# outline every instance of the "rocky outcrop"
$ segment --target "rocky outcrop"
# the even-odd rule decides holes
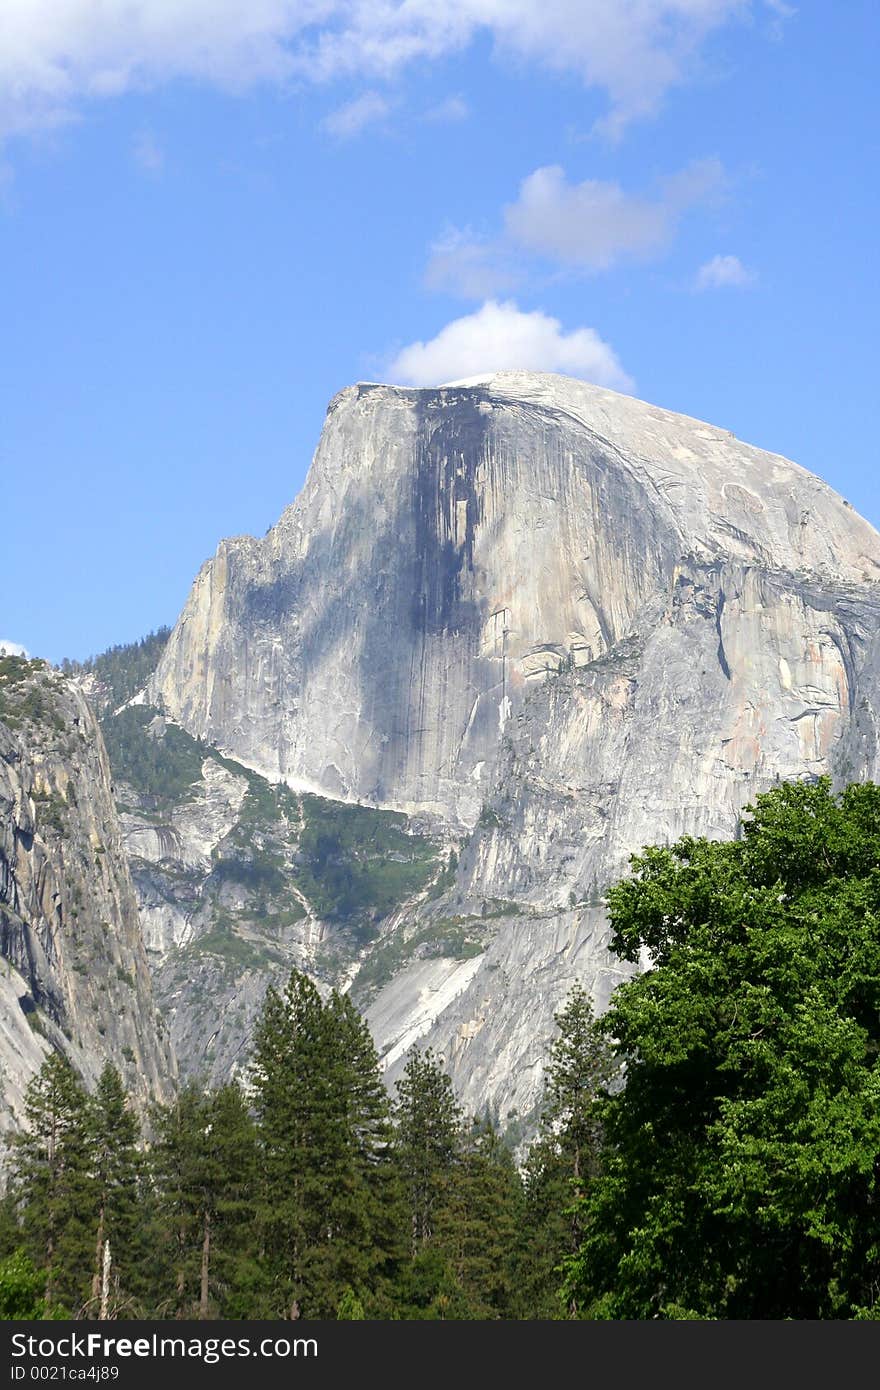
[[[42,663],[6,657],[0,664],[0,1055],[0,1077],[6,1121],[20,1121],[23,1090],[50,1045],[64,1052],[88,1084],[93,1084],[107,1059],[118,1065],[131,1092],[140,1103],[169,1094],[176,1073],[173,1055],[164,1026],[155,1009],[134,891],[123,849],[102,736],[89,706],[74,684]]]
[[[841,780],[877,775],[880,764],[880,536],[831,488],[793,463],[744,444],[727,431],[566,378],[506,372],[483,381],[429,391],[361,384],[335,398],[303,493],[265,537],[226,540],[200,574],[150,683],[147,695],[187,729],[274,780],[329,796],[431,817],[462,842],[455,885],[445,897],[384,928],[355,983],[393,1073],[407,1038],[441,1047],[468,1104],[523,1115],[535,1099],[553,1013],[575,977],[588,982],[602,1005],[619,974],[604,945],[602,894],[635,849],[684,834],[731,835],[743,806],[777,779],[831,773]],[[437,954],[437,913],[445,923],[483,922],[478,939],[438,927],[449,953]],[[372,975],[368,960],[382,950],[395,968]]]
[[[324,988],[348,984],[384,930],[432,893],[436,898],[452,880],[448,846],[402,815],[294,793],[263,778],[194,739],[145,705],[105,715],[104,727],[114,766],[122,836],[135,888],[157,1003],[168,1025],[182,1074],[218,1085],[247,1066],[252,1031],[268,985],[284,983],[292,968],[304,969]]]

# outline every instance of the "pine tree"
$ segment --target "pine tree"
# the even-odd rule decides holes
[[[434,1053],[429,1049],[423,1054],[415,1049],[410,1052],[403,1074],[396,1086],[395,1127],[395,1153],[402,1177],[408,1210],[411,1254],[415,1257],[429,1239],[433,1230],[435,1212],[448,1185],[461,1145],[462,1114],[453,1092],[451,1082]]]
[[[116,1304],[121,1307],[140,1286],[143,1255],[143,1228],[142,1212],[143,1162],[140,1150],[140,1123],[129,1105],[119,1072],[109,1062],[103,1070],[89,1108],[89,1139],[91,1172],[95,1183],[97,1207],[91,1293],[92,1312],[97,1309],[100,1296],[105,1241],[111,1242]]]
[[[253,1229],[255,1213],[256,1155],[254,1126],[240,1088],[233,1082],[207,1095],[192,1083],[183,1089],[174,1103],[155,1112],[156,1139],[151,1156],[158,1206],[158,1225],[165,1258],[159,1277],[166,1291],[159,1301],[159,1312],[171,1306],[179,1317],[248,1316],[247,1296],[258,1298],[259,1276],[253,1265]]]
[[[294,970],[283,994],[270,989],[255,1036],[254,1083],[263,1175],[262,1214],[267,1263],[271,1269],[275,1315],[316,1317],[333,1316],[348,1287],[360,1301],[382,1301],[382,1288],[394,1256],[394,1199],[389,1106],[379,1075],[375,1050],[365,1025],[348,999],[333,992],[325,1006],[311,981]]]
[[[47,1308],[63,1307],[70,1315],[77,1315],[89,1297],[94,1213],[96,1209],[96,1186],[91,1170],[89,1107],[88,1096],[67,1061],[54,1052],[50,1053],[25,1093],[25,1129],[11,1140],[11,1186],[22,1212],[22,1232],[25,1252],[44,1276],[44,1297]]]
[[[346,1289],[350,1287],[372,1315],[385,1306],[388,1284],[400,1254],[400,1193],[393,1158],[393,1136],[390,1101],[380,1074],[377,1054],[368,1027],[348,997],[333,991],[324,1008],[324,1023],[334,1074],[333,1092],[340,1122],[336,1162],[338,1175],[328,1208],[329,1228],[332,1232],[329,1293],[335,1310]]]
[[[255,1259],[256,1245],[254,1232],[258,1181],[256,1128],[240,1086],[233,1081],[217,1090],[208,1097],[207,1158],[203,1196],[202,1253],[200,1265],[200,1317],[207,1317],[212,1298],[219,1317],[248,1317],[249,1302],[258,1296],[261,1283],[260,1271]]]
[[[408,1316],[435,1318],[493,1318],[508,1315],[513,1292],[512,1254],[515,1248],[522,1196],[521,1185],[512,1157],[489,1123],[476,1120],[466,1127],[449,1079],[434,1053],[412,1050],[397,1086],[395,1150],[405,1192],[410,1260],[400,1275],[400,1298]]]
[[[321,1206],[324,1186],[331,1176],[318,1170],[319,1156],[325,1150],[326,1088],[324,1077],[322,1006],[317,990],[303,974],[293,971],[282,994],[270,987],[255,1031],[253,1075],[261,1161],[261,1216],[265,1265],[271,1277],[271,1316],[300,1317],[307,1294],[313,1246],[322,1236]]]
[[[520,1315],[524,1317],[553,1317],[562,1313],[558,1297],[561,1262],[578,1250],[583,1236],[581,1213],[583,1193],[597,1173],[601,1142],[597,1098],[613,1076],[614,1066],[611,1046],[594,1018],[591,1000],[580,985],[575,985],[555,1019],[559,1031],[550,1055],[538,1138],[529,1153],[525,1171],[526,1205],[519,1279]],[[577,1310],[573,1301],[567,1308],[572,1316]]]
[[[494,1319],[510,1316],[514,1299],[515,1281],[514,1255],[522,1212],[522,1185],[510,1152],[489,1121],[473,1120],[463,1139],[462,1148],[435,1214],[435,1229],[431,1241],[444,1274],[432,1304],[432,1315],[460,1319]]]
[[[206,1130],[210,1122],[206,1098],[194,1083],[184,1086],[171,1105],[156,1108],[152,1117],[156,1136],[151,1153],[151,1167],[156,1190],[160,1250],[159,1297],[157,1310],[161,1316],[172,1308],[179,1319],[193,1316],[198,1304],[201,1252],[203,1237],[203,1192]]]

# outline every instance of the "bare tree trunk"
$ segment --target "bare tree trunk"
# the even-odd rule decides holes
[[[97,1302],[101,1292],[102,1263],[104,1247],[105,1209],[103,1201],[100,1208],[97,1232],[95,1255],[95,1263],[91,1289],[91,1299]]]
[[[107,1320],[109,1313],[109,1298],[111,1263],[111,1248],[109,1239],[104,1243],[101,1285],[101,1297],[99,1317],[102,1320]]]
[[[199,1318],[205,1321],[208,1317],[210,1242],[211,1236],[210,1215],[207,1209],[204,1213],[204,1227],[201,1262],[200,1303],[199,1308]]]
[[[185,1236],[182,1229],[178,1233],[178,1250],[179,1260],[177,1280],[177,1318],[182,1320],[185,1316],[184,1300],[185,1292],[185,1279],[184,1244]]]
[[[53,1268],[54,1246],[54,1231],[50,1227],[50,1233],[47,1240],[46,1253],[46,1259],[47,1265],[45,1290],[44,1297],[47,1310],[51,1308],[53,1292]]]

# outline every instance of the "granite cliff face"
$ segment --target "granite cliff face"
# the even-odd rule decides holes
[[[103,741],[91,709],[76,686],[43,663],[7,657],[0,662],[0,958],[0,1127],[21,1122],[23,1090],[52,1045],[65,1054],[87,1082],[93,1084],[106,1060],[114,1061],[138,1102],[168,1095],[175,1078],[175,1065],[166,1030],[154,1007],[150,974],[142,942],[137,903],[123,849]]]
[[[226,540],[201,572],[148,687],[147,698],[183,727],[273,781],[333,798],[425,816],[461,843],[455,882],[445,895],[386,922],[353,981],[392,1071],[416,1036],[444,1051],[464,1101],[522,1119],[536,1100],[553,1012],[575,977],[586,982],[603,1005],[620,974],[604,948],[602,892],[640,846],[688,833],[729,836],[745,803],[774,780],[830,772],[841,781],[880,774],[880,536],[831,489],[795,464],[735,440],[729,432],[567,378],[504,372],[485,380],[429,391],[360,384],[335,398],[303,493],[265,537]],[[422,951],[425,939],[451,941],[446,956]]]
[[[327,987],[348,983],[375,941],[379,925],[450,878],[442,840],[419,832],[402,815],[346,805],[279,787],[201,745],[148,712],[143,734],[159,745],[168,786],[187,759],[192,780],[157,807],[139,786],[117,779],[122,834],[136,892],[157,1002],[167,1022],[183,1074],[219,1084],[246,1067],[252,1031],[269,983],[282,984],[296,966]],[[110,720],[110,745],[119,756]],[[137,748],[129,729],[128,752]]]

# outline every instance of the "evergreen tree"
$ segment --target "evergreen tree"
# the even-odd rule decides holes
[[[393,1136],[390,1099],[380,1076],[378,1058],[369,1029],[347,995],[332,991],[324,1010],[324,1024],[335,1074],[333,1088],[340,1123],[337,1152],[337,1176],[328,1205],[328,1229],[334,1233],[327,1247],[332,1253],[330,1264],[333,1309],[337,1308],[346,1288],[352,1288],[367,1310],[374,1316],[385,1307],[388,1288],[400,1255],[401,1208],[397,1169],[393,1161]]]
[[[493,1318],[508,1315],[513,1291],[512,1258],[520,1216],[521,1184],[510,1154],[489,1123],[474,1121],[466,1128],[449,1079],[434,1052],[412,1050],[397,1086],[395,1151],[404,1191],[410,1259],[401,1273],[398,1293],[409,1317],[456,1319]]]
[[[240,1087],[234,1082],[206,1094],[190,1082],[172,1104],[155,1112],[156,1140],[151,1154],[158,1212],[158,1239],[162,1253],[156,1279],[162,1291],[157,1301],[160,1314],[173,1307],[177,1317],[226,1317],[259,1316],[261,1279],[256,1259],[255,1215],[256,1211],[257,1161],[255,1128]]]
[[[395,1130],[395,1151],[402,1178],[408,1212],[411,1255],[416,1256],[432,1235],[435,1213],[447,1189],[461,1148],[462,1113],[453,1093],[451,1082],[434,1053],[429,1049],[423,1054],[414,1048],[410,1053],[402,1076],[396,1085]]]
[[[44,1298],[47,1307],[59,1306],[75,1317],[89,1298],[96,1200],[96,1187],[91,1170],[89,1101],[87,1095],[67,1061],[54,1052],[50,1053],[25,1093],[25,1129],[11,1140],[11,1186],[22,1213],[22,1233],[25,1252],[44,1276]]]
[[[199,1307],[202,1275],[202,1249],[205,1237],[205,1189],[210,1115],[208,1103],[200,1088],[191,1083],[183,1087],[172,1104],[155,1108],[153,1119],[156,1137],[151,1152],[151,1168],[156,1189],[159,1242],[158,1303],[157,1312],[162,1315],[173,1309],[176,1318],[193,1317]]]
[[[510,1316],[514,1300],[515,1282],[514,1254],[521,1220],[522,1185],[510,1152],[489,1122],[474,1120],[465,1136],[435,1216],[435,1230],[430,1240],[444,1273],[431,1305],[431,1315],[460,1319],[495,1319]]]
[[[95,1186],[96,1223],[91,1290],[91,1310],[96,1316],[100,1297],[105,1242],[110,1239],[115,1305],[118,1312],[142,1286],[144,1222],[142,1205],[143,1162],[140,1150],[140,1124],[129,1105],[119,1072],[109,1062],[103,1070],[89,1108],[89,1142],[91,1171]]]
[[[263,1281],[258,1262],[255,1229],[258,1183],[258,1166],[256,1128],[240,1086],[233,1082],[219,1088],[208,1099],[207,1149],[203,1193],[202,1250],[200,1264],[200,1317],[208,1316],[209,1307],[215,1307],[218,1317],[248,1317],[250,1304],[260,1298]]]
[[[382,1300],[382,1285],[394,1258],[394,1196],[389,1105],[379,1074],[376,1053],[367,1029],[348,999],[333,993],[325,1006],[308,978],[294,970],[282,995],[270,989],[255,1035],[254,1083],[261,1152],[263,1228],[267,1263],[272,1272],[274,1313],[292,1317],[334,1316],[347,1287],[362,1301]]]
[[[525,1172],[526,1205],[519,1279],[520,1314],[525,1317],[552,1317],[561,1315],[558,1294],[561,1262],[578,1250],[583,1237],[581,1201],[587,1186],[598,1172],[601,1137],[597,1100],[615,1072],[611,1045],[594,1017],[590,997],[576,983],[562,1009],[554,1017],[559,1032],[551,1049],[537,1139],[528,1155]],[[577,1302],[572,1296],[567,1309],[570,1315],[577,1314]]]
[[[324,1186],[330,1175],[319,1171],[320,1154],[326,1153],[326,1085],[322,1079],[326,1059],[323,1055],[322,1005],[316,989],[303,974],[293,971],[282,994],[270,987],[255,1032],[253,1075],[261,1161],[261,1210],[265,1265],[271,1277],[271,1316],[300,1317],[307,1294],[313,1247],[324,1235],[320,1212]]]

